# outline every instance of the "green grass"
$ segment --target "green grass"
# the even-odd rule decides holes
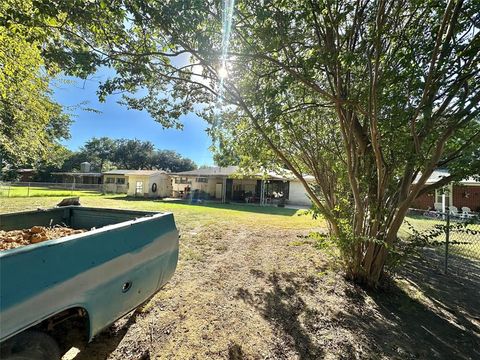
[[[97,196],[100,194],[96,191],[84,190],[54,189],[42,187],[15,186],[11,187],[7,186],[0,186],[0,198],[5,197],[11,197],[15,198],[20,197],[59,197],[82,196]]]
[[[473,259],[480,260],[480,235],[477,233],[470,233],[463,231],[459,231],[455,229],[455,222],[451,222],[453,228],[450,232],[449,245],[449,252],[454,254]],[[418,216],[410,216],[405,219],[420,233],[425,233],[432,229],[437,225],[445,226],[446,224],[445,220],[432,218],[425,218]],[[411,229],[404,223],[399,232],[399,237],[406,239],[413,234]],[[467,224],[466,229],[480,232],[480,224],[476,223],[477,224]],[[445,232],[443,232],[432,240],[444,243],[446,240]],[[445,251],[445,245],[443,244],[438,246],[439,251]],[[455,244],[455,242],[459,242],[462,244]]]
[[[173,212],[177,221],[183,229],[193,230],[199,227],[215,223],[226,223],[258,229],[267,228],[294,229],[317,229],[324,226],[324,222],[320,220],[313,220],[310,215],[303,215],[304,211],[274,207],[263,207],[252,205],[228,204],[210,204],[192,205],[174,201],[170,202],[155,200],[130,198],[123,195],[96,195],[80,197],[82,206],[153,211],[166,212]],[[30,197],[0,198],[0,213],[30,210],[40,208],[54,207],[63,197],[41,197]]]

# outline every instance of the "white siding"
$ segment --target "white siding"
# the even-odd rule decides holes
[[[166,174],[161,173],[152,175],[149,177],[149,197],[167,197],[172,196],[172,186],[170,176]],[[155,192],[152,191],[152,186],[154,182],[157,186],[157,191]]]
[[[303,185],[298,181],[290,181],[289,186],[289,197],[288,204],[297,205],[303,205],[310,206],[311,202],[307,195],[306,191]]]
[[[136,194],[136,183],[139,182],[143,182],[143,190],[144,196],[148,196],[149,180],[149,176],[139,175],[131,175],[127,177],[128,181],[128,193],[126,193],[130,196],[143,196],[140,194]]]
[[[179,184],[175,183],[175,178],[180,178],[180,176],[176,176],[172,177],[172,184],[173,190],[172,188],[173,193],[173,197],[178,196],[180,191],[184,192],[185,188],[189,186],[192,187],[192,185],[187,183]],[[193,183],[195,179],[194,177],[181,177],[183,178],[187,178],[187,180],[192,182]]]
[[[123,175],[103,175],[103,191],[106,193],[127,193],[127,185],[128,179]],[[123,184],[121,184],[121,183],[123,179]]]
[[[192,192],[196,190],[202,191],[209,194],[211,198],[215,198],[216,186],[218,184],[223,184],[223,178],[218,176],[187,176],[189,184],[176,184],[173,180],[173,188],[174,194],[178,194],[179,191],[183,191],[188,185]],[[197,182],[197,178],[207,178],[209,182]]]
[[[171,196],[172,190],[171,180],[169,175],[160,173],[159,174],[145,175],[128,175],[128,195],[131,196],[143,196],[135,193],[136,187],[136,183],[140,181],[143,182],[143,195],[145,197],[167,197]],[[154,183],[158,186],[156,192],[152,192],[152,186]]]

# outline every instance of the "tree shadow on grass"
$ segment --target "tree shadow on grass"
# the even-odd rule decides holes
[[[417,287],[428,297],[446,310],[457,315],[459,321],[464,322],[467,320],[467,327],[473,318],[480,322],[480,261],[450,254],[449,259],[448,273],[444,274],[444,255],[432,249],[424,249],[421,255],[413,258],[408,262],[400,274],[412,284]]]
[[[370,292],[342,280],[342,284],[334,292],[336,296],[346,298],[348,302],[337,312],[325,312],[323,308],[332,306],[335,302],[335,298],[326,304],[320,302],[314,305],[310,302],[310,306],[302,299],[314,293],[329,293],[331,298],[332,292],[321,280],[304,278],[286,273],[265,274],[252,269],[251,274],[264,278],[270,286],[269,290],[254,293],[244,288],[237,289],[237,297],[257,309],[264,318],[271,323],[282,345],[274,350],[277,358],[287,358],[291,355],[304,359],[318,359],[330,355],[339,358],[437,359],[480,359],[480,343],[478,322],[466,314],[479,309],[476,305],[478,298],[470,299],[466,296],[460,295],[454,304],[457,308],[456,314],[446,311],[441,305],[449,300],[439,297],[429,302],[394,284],[388,291]],[[450,289],[447,281],[436,281],[440,296],[446,292],[453,297],[461,289],[454,287]],[[411,281],[424,269],[420,268],[409,272]],[[463,280],[460,286],[469,288],[475,284]],[[473,295],[474,287],[465,291]],[[324,338],[333,334],[335,338]],[[328,335],[330,329],[337,329]]]
[[[305,312],[312,312],[298,294],[298,290],[302,287],[300,283],[296,282],[293,277],[289,278],[288,274],[283,274],[271,273],[266,280],[272,286],[272,290],[267,292],[252,294],[248,289],[238,288],[236,298],[241,299],[258,310],[265,319],[272,323],[277,334],[281,339],[282,344],[278,344],[277,349],[275,351],[276,358],[284,358],[286,349],[294,349],[301,359],[319,359],[323,357],[323,352],[321,348],[314,344],[308,332],[302,325],[299,316]],[[252,273],[253,269],[251,273],[262,277],[265,275],[261,272]],[[287,279],[286,284],[283,280]]]
[[[436,359],[480,359],[480,280],[480,274],[474,261],[471,265],[471,270],[476,272],[463,272],[456,274],[444,274],[432,265],[432,254],[427,253],[422,257],[415,257],[408,262],[400,273],[400,282],[394,285],[386,292],[367,292],[378,307],[381,317],[368,317],[359,321],[360,314],[348,314],[349,322],[356,323],[367,334],[371,334],[378,346],[387,356],[395,358]]]
[[[235,343],[234,343],[230,345],[228,351],[228,359],[231,360],[242,360],[246,358],[246,357],[241,346]]]
[[[437,312],[426,306],[421,302],[412,298],[404,291],[398,288],[388,294],[376,293],[370,294],[380,310],[380,318],[371,317],[358,321],[358,314],[353,315],[350,321],[357,324],[365,333],[374,338],[377,345],[385,355],[391,358],[416,359],[469,359],[480,358],[480,343],[477,335],[471,331],[462,328]]]

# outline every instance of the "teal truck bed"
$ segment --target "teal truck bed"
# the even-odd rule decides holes
[[[88,341],[104,328],[142,303],[158,291],[172,276],[177,265],[179,244],[173,214],[69,206],[60,208],[0,215],[0,230],[8,230],[28,228],[37,225],[44,226],[65,225],[74,229],[86,229],[91,231],[0,252],[0,341],[5,340],[28,329],[49,329],[64,319],[80,316],[85,320]]]

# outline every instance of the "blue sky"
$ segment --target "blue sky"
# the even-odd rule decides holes
[[[212,155],[208,148],[212,142],[205,132],[207,126],[206,122],[199,118],[194,114],[185,115],[182,119],[184,130],[163,129],[161,125],[155,122],[147,113],[129,109],[117,103],[121,96],[109,96],[104,104],[99,102],[96,93],[100,81],[105,81],[108,75],[108,70],[101,70],[88,80],[69,78],[67,84],[57,80],[53,85],[54,97],[62,106],[71,107],[81,104],[83,105],[66,111],[73,114],[73,124],[71,128],[71,139],[64,141],[64,145],[71,149],[76,150],[92,137],[103,137],[137,139],[151,141],[159,149],[175,150],[182,155],[193,160],[199,165],[213,165]],[[94,108],[102,113],[98,113],[81,110],[81,107]]]

